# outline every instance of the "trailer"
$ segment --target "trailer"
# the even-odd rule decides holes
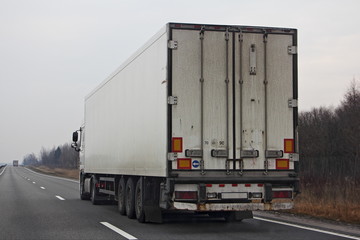
[[[80,196],[82,200],[90,199],[94,205],[106,201],[117,202],[120,213],[141,222],[162,222],[162,213],[184,211],[238,220],[252,216],[253,210],[271,210],[292,209],[295,196],[299,191],[298,111],[297,75],[297,30],[291,28],[168,23],[141,48],[85,98],[85,122],[73,135],[73,147],[80,152]]]
[[[18,167],[19,163],[19,161],[17,160],[13,160],[13,165],[14,167]]]

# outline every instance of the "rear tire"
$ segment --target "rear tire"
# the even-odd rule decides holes
[[[96,188],[97,181],[96,177],[93,176],[91,180],[91,191],[90,196],[91,196],[90,198],[93,205],[97,205],[101,202],[100,201],[98,198],[98,194]]]
[[[137,182],[136,186],[135,195],[135,211],[137,220],[141,223],[144,223],[145,221],[144,203],[143,198],[143,189],[142,178],[140,178]]]
[[[135,187],[134,180],[131,176],[127,181],[126,188],[126,194],[125,192],[126,200],[126,215],[129,217],[127,218],[133,219],[136,217],[135,212]]]
[[[125,180],[122,176],[119,182],[118,189],[118,209],[121,215],[126,215],[126,196],[125,191],[126,189]]]
[[[80,189],[80,199],[83,200],[90,200],[90,196],[91,197],[89,193],[85,193],[84,190],[84,182],[85,178],[84,178],[81,173],[80,178],[80,185],[79,183]]]

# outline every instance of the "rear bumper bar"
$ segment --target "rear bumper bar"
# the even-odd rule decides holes
[[[271,203],[228,203],[224,204],[220,203],[206,203],[202,204],[198,203],[194,203],[174,202],[172,207],[178,210],[201,211],[241,211],[272,210],[277,210],[292,209],[294,205],[293,201],[284,202],[283,200],[278,202],[274,201]]]

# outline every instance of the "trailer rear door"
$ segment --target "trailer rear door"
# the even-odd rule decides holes
[[[169,141],[173,170],[198,170],[204,172],[212,170],[237,171],[259,170],[263,171],[282,170],[290,170],[294,168],[293,157],[295,152],[296,118],[297,114],[296,101],[297,97],[296,82],[296,34],[296,30],[262,29],[235,27],[175,25],[171,28],[169,46],[171,69],[169,96],[171,125],[171,134]]]

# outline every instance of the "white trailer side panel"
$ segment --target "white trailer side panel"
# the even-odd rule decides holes
[[[166,176],[167,142],[167,60],[167,32],[165,27],[111,76],[86,98],[85,105],[85,123],[86,129],[85,142],[85,172],[92,173],[136,175],[151,176]]]

